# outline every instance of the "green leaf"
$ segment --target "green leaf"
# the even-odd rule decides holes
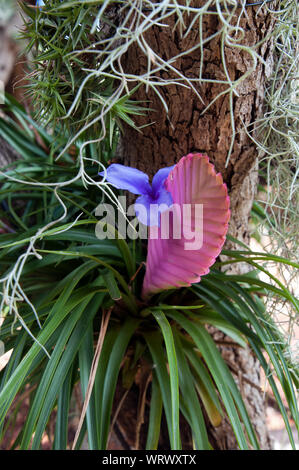
[[[74,361],[69,370],[64,381],[61,389],[58,395],[57,406],[57,410],[55,428],[55,435],[53,448],[56,450],[67,450],[68,438],[69,424],[70,406],[72,387],[72,383],[73,369],[75,361]]]
[[[105,376],[108,364],[119,330],[118,328],[114,327],[107,330],[101,352],[97,370],[95,378],[94,386],[95,402],[95,410],[97,421],[98,449],[102,449],[102,446],[100,437],[102,430],[102,421],[103,395]]]
[[[37,421],[44,412],[45,408],[44,403],[49,394],[49,390],[53,382],[53,378],[60,361],[68,340],[75,326],[92,296],[90,296],[82,302],[72,313],[65,323],[50,359],[44,371],[28,416],[26,420],[21,447],[23,449],[27,449],[30,443],[35,427]],[[37,442],[37,436],[35,432],[34,442]],[[59,386],[63,385],[60,381]],[[56,394],[54,398],[55,401]]]
[[[141,320],[129,317],[120,328],[112,349],[107,365],[103,387],[102,403],[101,408],[100,433],[100,449],[104,450],[106,449],[111,417],[111,413],[114,395],[118,376],[121,364],[129,342],[133,334],[136,330]]]
[[[87,388],[90,375],[94,352],[93,343],[93,326],[90,324],[85,333],[79,352],[79,357],[80,379],[83,398],[83,402],[86,395]],[[95,399],[94,394],[92,391],[89,401],[85,417],[87,425],[87,430],[89,449],[92,450],[96,450],[98,441],[97,430],[96,416],[95,405]]]
[[[190,425],[197,450],[209,450],[210,448],[206,427],[197,393],[196,394],[194,379],[191,373],[178,332],[173,328],[174,339],[178,363],[179,379],[179,385],[184,405],[188,413],[186,417]]]
[[[239,306],[243,314],[252,325],[256,333],[256,337],[250,337],[248,340],[260,359],[261,363],[265,370],[266,376],[269,377],[269,372],[268,367],[262,359],[263,355],[260,349],[262,347],[266,350],[273,365],[278,378],[281,384],[294,419],[298,424],[298,407],[291,376],[287,365],[283,355],[283,343],[277,329],[272,321],[264,317],[264,306],[262,306],[243,288],[236,282],[232,282],[232,277],[236,280],[237,276],[227,276],[229,281],[224,285],[223,282],[217,282],[213,279],[214,289],[225,295],[229,295]],[[289,422],[285,408],[279,395],[277,389],[273,380],[270,383],[285,422],[292,446],[294,446],[294,442]],[[259,283],[258,279],[241,276],[242,281],[245,277],[249,284],[254,282]],[[223,275],[219,274],[213,273],[213,278],[223,280]]]
[[[193,373],[195,380],[196,384],[202,383],[205,389],[207,394],[220,415],[223,415],[222,410],[220,402],[216,390],[215,385],[208,371],[199,356],[199,352],[194,349],[194,345],[187,341],[183,335],[181,338],[186,356],[192,367]]]
[[[193,318],[193,320],[197,321],[203,324],[208,324],[212,325],[222,331],[228,336],[233,339],[236,343],[245,348],[248,344],[246,339],[244,335],[240,333],[240,331],[225,320],[219,315],[213,311],[207,311],[207,309],[201,310],[201,312],[196,315],[189,311],[189,306],[188,309],[185,309],[185,312],[189,314],[189,316]]]
[[[121,298],[121,294],[119,290],[113,274],[111,271],[106,271],[102,273],[103,279],[108,290],[111,298],[114,300],[120,300]]]
[[[99,265],[104,267],[111,271],[119,282],[125,291],[127,295],[123,297],[126,302],[128,307],[132,313],[137,314],[137,307],[135,298],[132,294],[129,288],[128,284],[122,275],[114,268],[109,264],[100,259],[90,255],[86,255],[82,253],[71,251],[65,250],[67,251],[45,250],[37,250],[41,253],[55,253],[59,255],[63,255],[76,258],[79,257],[87,258],[96,261]]]
[[[184,351],[192,367],[193,373],[195,380],[197,390],[200,396],[209,418],[212,425],[216,427],[221,424],[223,414],[222,410],[214,384],[211,378],[202,361],[199,356],[199,353],[194,350],[194,346],[182,336],[182,340],[184,345]]]
[[[160,435],[162,412],[162,406],[163,406],[161,393],[157,379],[155,373],[153,372],[152,384],[151,389],[151,397],[149,419],[149,424],[148,428],[146,446],[146,450],[157,450]]]
[[[52,380],[42,408],[36,428],[32,445],[32,449],[39,449],[41,438],[58,395],[67,373],[69,369],[74,362],[79,348],[83,339],[82,332],[84,328],[88,329],[90,324],[95,316],[102,301],[102,294],[98,294],[87,305],[83,303],[83,313],[75,328],[60,360]]]
[[[172,429],[173,425],[172,415],[173,413],[172,408],[172,404],[169,398],[171,395],[170,385],[170,381],[166,365],[166,358],[164,350],[162,344],[162,337],[160,331],[150,331],[143,334],[149,349],[152,358],[153,364],[153,368],[157,377],[162,396],[163,406],[165,412],[167,423],[169,438],[172,446],[172,438],[176,431]]]
[[[192,289],[201,299],[206,301],[207,304],[211,306],[214,311],[218,312],[220,316],[224,318],[227,322],[231,324],[239,331],[244,334],[247,338],[251,337],[257,339],[255,332],[249,328],[237,309],[227,296],[219,295],[215,283],[205,280],[198,285],[194,285]]]
[[[35,342],[24,357],[12,376],[10,378],[1,390],[0,395],[0,424],[2,423],[9,408],[15,396],[22,384],[35,358],[39,355],[41,348],[39,344]],[[54,305],[45,324],[37,337],[37,339],[42,346],[45,346],[47,342],[55,332],[58,327],[70,311],[65,306],[74,288],[80,279],[80,272],[74,276],[74,278],[67,285]],[[45,354],[42,350],[43,356]]]
[[[166,347],[168,363],[169,364],[170,384],[171,408],[171,423],[172,421],[170,440],[172,450],[177,450],[181,448],[180,436],[179,413],[180,406],[179,405],[179,389],[178,370],[176,354],[172,330],[166,317],[162,311],[152,311],[152,313],[160,327],[163,335]]]
[[[187,319],[179,312],[174,313],[172,312],[168,314],[172,318],[184,328],[192,338],[203,356],[208,368],[214,379],[225,406],[235,434],[236,438],[241,449],[248,449],[248,445],[246,439],[238,414],[235,404],[237,405],[240,414],[253,447],[258,448],[258,443],[246,410],[245,406],[231,374],[227,366],[223,360],[216,346],[204,327],[198,324],[194,325],[191,321]]]

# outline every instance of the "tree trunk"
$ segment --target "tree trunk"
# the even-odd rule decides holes
[[[259,63],[250,77],[240,84],[237,90],[239,96],[233,95],[233,106],[236,134],[230,159],[226,167],[226,161],[231,143],[232,135],[229,98],[228,94],[221,95],[205,113],[201,114],[204,109],[227,85],[205,82],[195,85],[203,100],[203,104],[191,89],[174,85],[158,88],[170,111],[167,115],[161,101],[151,88],[146,94],[145,87],[140,87],[134,96],[137,101],[150,101],[149,106],[152,110],[145,116],[137,116],[135,122],[137,126],[152,125],[142,128],[142,134],[129,127],[125,128],[121,148],[121,156],[123,163],[138,168],[152,176],[160,167],[168,166],[176,162],[184,155],[191,152],[207,153],[217,170],[221,172],[229,190],[231,206],[230,234],[245,242],[249,241],[248,221],[257,183],[257,148],[243,128],[255,122],[262,114],[265,81],[270,75],[272,67],[272,40],[267,40],[257,47],[257,51],[267,64]],[[259,387],[259,365],[249,349],[245,350],[224,347],[222,352],[235,376],[258,436],[262,449],[268,449],[270,445],[265,423],[265,405]],[[174,28],[177,18],[173,15],[167,20],[169,28],[154,26],[145,35],[146,41],[155,52],[166,60],[195,45],[199,40],[198,26],[196,23],[187,38],[182,39],[178,30]],[[249,7],[243,16],[240,24],[246,33],[242,43],[250,46],[258,44],[273,28],[275,19],[262,7]],[[205,44],[203,54],[202,77],[217,80],[227,80],[221,61],[221,43],[218,35],[213,40]],[[225,47],[225,53],[229,74],[232,81],[244,74],[253,65],[249,54],[238,48]],[[238,447],[229,423],[225,421],[219,428],[209,429],[212,445],[217,449],[232,449]],[[146,72],[148,65],[148,59],[137,46],[133,45],[129,50],[123,65],[125,72],[140,75]],[[196,49],[193,53],[186,55],[171,65],[190,78],[198,78],[201,65],[200,49]],[[203,39],[219,30],[218,15],[205,15],[203,23]],[[174,78],[173,72],[165,71],[159,72],[162,78],[167,79]],[[219,331],[213,334],[223,340],[223,336]],[[201,6],[204,1],[198,1],[196,5]],[[188,21],[192,21],[192,14]]]

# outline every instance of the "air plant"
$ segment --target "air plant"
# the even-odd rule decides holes
[[[147,297],[152,294],[170,288],[188,286],[192,283],[199,282],[202,275],[208,274],[210,266],[215,262],[220,252],[225,240],[230,212],[227,190],[220,173],[216,174],[214,167],[206,155],[196,154],[189,154],[182,158],[177,165],[159,170],[154,177],[151,188],[148,180],[148,176],[139,170],[113,163],[106,172],[101,172],[100,176],[106,176],[108,182],[120,189],[128,190],[136,194],[143,194],[136,201],[136,214],[142,224],[156,226],[157,230],[150,230],[146,266],[146,272],[143,287],[143,297]],[[173,219],[170,232],[163,236],[160,219],[169,222],[170,212]],[[185,217],[183,211],[188,205],[189,217]],[[192,248],[191,237],[196,244]],[[157,206],[157,210],[150,210]],[[140,205],[146,210],[141,210]]]

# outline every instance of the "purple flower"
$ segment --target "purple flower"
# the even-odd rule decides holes
[[[148,175],[137,169],[119,164],[111,164],[106,171],[106,175],[104,171],[99,173],[100,176],[106,177],[106,180],[118,189],[127,190],[135,194],[142,195],[135,201],[135,212],[140,222],[145,225],[159,225],[160,214],[169,208],[173,203],[172,197],[165,187],[165,182],[169,174],[175,165],[160,169],[153,178],[152,185],[150,185]]]

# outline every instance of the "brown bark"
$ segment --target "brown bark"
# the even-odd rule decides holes
[[[136,116],[135,121],[137,126],[151,125],[142,129],[142,133],[138,133],[130,127],[126,127],[123,139],[122,155],[125,163],[139,168],[152,176],[161,166],[168,166],[190,152],[205,152],[221,173],[230,191],[232,214],[231,234],[247,238],[248,209],[251,205],[254,189],[256,185],[256,165],[257,153],[255,145],[244,130],[243,123],[248,126],[261,116],[264,92],[263,85],[271,70],[272,44],[268,39],[257,50],[267,63],[268,68],[260,62],[252,75],[238,87],[239,97],[234,96],[233,101],[235,126],[237,134],[229,164],[225,166],[226,159],[231,142],[232,132],[228,94],[222,96],[202,115],[202,111],[217,95],[226,89],[228,85],[205,83],[195,85],[204,102],[203,104],[192,90],[174,85],[158,88],[168,106],[169,110],[168,116],[159,98],[151,88],[146,94],[145,88],[141,87],[134,96],[135,100],[148,101],[151,109],[146,116]],[[168,20],[169,28],[153,27],[145,34],[145,38],[154,51],[166,60],[195,45],[199,40],[198,26],[196,23],[186,39],[181,38],[177,29],[173,30],[176,20],[174,15]],[[247,19],[243,17],[240,26],[247,32],[242,44],[251,46],[257,44],[273,28],[274,18],[263,9],[257,8],[247,8]],[[221,48],[218,36],[204,46],[202,77],[206,79],[226,80],[221,60]],[[224,47],[230,78],[234,80],[244,74],[253,63],[248,53],[236,48]],[[126,59],[123,64],[125,71],[138,75],[147,72],[147,59],[136,45],[129,49]],[[193,52],[171,64],[189,78],[198,78],[200,67],[200,49]],[[219,29],[218,15],[204,15],[203,38],[208,37]],[[174,73],[163,71],[160,76],[166,79],[177,77]],[[197,5],[204,3],[200,0]]]
[[[249,239],[248,221],[257,183],[257,151],[254,143],[244,131],[244,127],[254,123],[261,115],[263,107],[264,85],[271,72],[272,64],[272,43],[269,38],[258,47],[257,51],[266,62],[266,66],[259,62],[254,72],[237,89],[239,96],[233,96],[233,104],[236,135],[229,164],[225,165],[232,137],[232,132],[228,94],[222,96],[202,115],[204,109],[227,85],[203,82],[199,85],[195,85],[204,102],[203,104],[192,90],[174,85],[158,88],[169,108],[168,116],[154,90],[147,91],[141,86],[133,98],[140,101],[148,100],[151,111],[145,116],[136,116],[135,121],[137,126],[151,125],[142,129],[142,134],[126,126],[122,142],[120,155],[124,163],[143,170],[152,176],[160,167],[172,165],[189,152],[203,152],[208,154],[217,171],[221,172],[228,187],[231,200],[231,209],[230,234],[248,243]],[[257,433],[262,449],[271,447],[265,424],[265,408],[262,395],[259,390],[259,365],[249,349],[243,350],[225,347],[220,349],[233,370]],[[166,60],[195,45],[199,41],[198,24],[194,25],[190,34],[183,40],[174,25],[177,19],[174,15],[168,19],[169,28],[152,27],[145,35],[145,39],[154,51]],[[247,18],[243,16],[240,25],[246,33],[242,44],[251,46],[258,44],[274,27],[274,18],[263,8],[247,8]],[[202,77],[217,80],[226,80],[221,60],[221,44],[218,36],[204,46]],[[236,48],[225,47],[227,66],[231,80],[235,80],[252,66],[252,60],[248,53]],[[229,424],[226,420],[219,428],[209,428],[212,445],[219,449],[230,449],[238,447]],[[135,44],[129,50],[123,64],[124,70],[133,74],[144,74],[148,68],[147,59]],[[200,67],[200,48],[171,64],[189,78],[198,78]],[[218,15],[205,15],[203,25],[203,39],[219,30]],[[165,79],[173,78],[172,72],[162,71],[159,75]],[[221,333],[214,332],[215,337],[221,337]],[[200,1],[196,5],[200,5],[204,2]]]

